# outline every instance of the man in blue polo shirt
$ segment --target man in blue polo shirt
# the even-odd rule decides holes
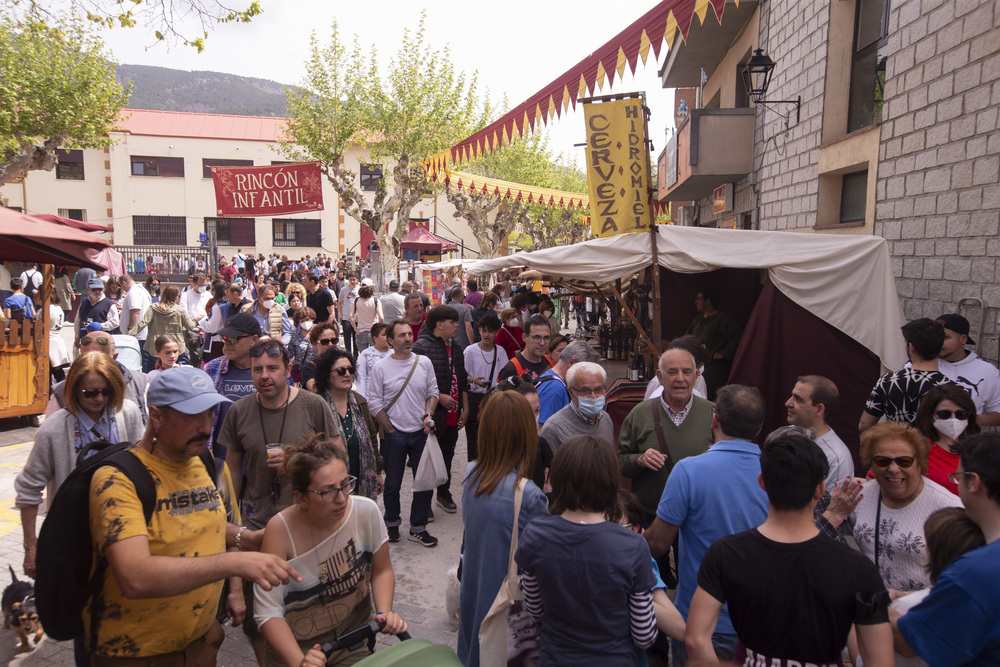
[[[757,389],[741,385],[729,385],[718,389],[711,429],[715,443],[705,453],[677,461],[667,481],[654,520],[645,533],[652,555],[658,557],[665,553],[679,533],[678,584],[675,599],[676,606],[687,621],[692,597],[698,585],[697,576],[702,558],[710,545],[718,539],[752,529],[767,519],[768,499],[757,478],[761,471],[759,447],[751,441],[759,432],[765,418],[765,401]],[[728,608],[724,607],[712,638],[719,660],[728,661],[734,657],[737,636],[728,614]],[[673,665],[680,667],[687,663],[684,641],[672,640]]]

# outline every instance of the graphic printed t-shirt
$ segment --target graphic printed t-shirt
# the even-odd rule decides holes
[[[254,394],[255,390],[252,380],[251,368],[241,369],[230,363],[227,372],[223,375],[220,393],[234,402],[240,399]],[[218,416],[215,422],[215,430],[213,434],[213,442],[217,442],[222,425],[232,404],[220,402]]]
[[[906,422],[912,424],[915,420],[916,414],[921,398],[933,387],[948,382],[947,378],[939,371],[923,371],[907,367],[898,371],[881,376],[873,389],[865,407],[865,412],[878,418],[884,415],[887,421]]]
[[[388,534],[376,502],[364,497],[352,496],[350,511],[339,529],[313,548],[292,558],[288,562],[302,575],[302,582],[290,581],[266,591],[254,585],[254,617],[259,626],[274,618],[285,618],[297,641],[322,642],[330,635],[337,636],[368,622],[374,614],[370,593],[372,556],[388,541]]]
[[[542,357],[541,361],[537,363],[533,363],[528,361],[524,358],[522,353],[518,352],[514,358],[518,361],[525,372],[530,372],[532,381],[537,378],[548,370],[551,366],[546,358]],[[504,367],[499,374],[499,381],[502,381],[511,376],[518,374],[513,362],[511,361]]]
[[[195,457],[184,463],[171,463],[158,458],[138,447],[131,450],[148,469],[156,484],[156,505],[148,528],[134,485],[121,471],[110,467],[98,468],[91,481],[90,506],[101,510],[91,512],[91,531],[95,548],[95,559],[103,555],[107,546],[135,536],[148,536],[150,553],[159,556],[182,557],[208,556],[225,552],[226,510],[222,495],[200,459]],[[223,582],[219,581],[170,598],[129,599],[124,596],[114,575],[109,571],[105,577],[103,589],[84,609],[85,632],[89,642],[91,622],[98,623],[96,654],[107,657],[137,657],[158,655],[179,650],[207,632],[215,617]],[[219,488],[232,488],[228,470],[223,467]],[[94,609],[104,611],[92,619]]]

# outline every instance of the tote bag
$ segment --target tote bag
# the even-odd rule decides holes
[[[521,478],[515,491],[514,516],[507,574],[493,603],[482,623],[479,630],[480,653],[480,666],[485,667],[533,667],[540,662],[540,625],[523,607],[523,594],[520,588],[521,576],[517,574],[517,567],[514,557],[518,542],[520,508],[527,479]]]

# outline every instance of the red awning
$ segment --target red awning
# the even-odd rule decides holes
[[[419,226],[415,226],[402,241],[400,245],[401,250],[432,252],[440,253],[457,250],[458,246],[454,243],[441,238],[428,231],[425,227]]]
[[[35,216],[23,214],[0,206],[0,259],[4,260],[59,264],[63,265],[82,266],[98,269],[103,268],[89,259],[86,255],[87,248],[98,249],[108,247],[110,243],[92,234],[74,229],[66,225],[43,220]]]
[[[715,16],[720,22],[726,0],[663,0],[631,25],[525,101],[513,108],[496,121],[447,150],[425,161],[433,173],[445,169],[448,164],[457,164],[491,151],[515,138],[535,129],[538,122],[547,123],[550,118],[575,105],[578,99],[593,94],[600,88],[612,86],[616,75],[621,78],[627,65],[634,74],[639,57],[645,63],[649,48],[653,49],[655,59],[659,57],[660,50],[665,40],[669,49],[679,33],[685,41],[696,15],[703,24],[707,17],[709,7],[713,7]],[[737,7],[740,0],[734,0]]]
[[[87,232],[95,231],[100,232],[112,232],[114,227],[95,224],[68,218],[52,214],[31,214],[35,217],[50,222],[66,225]]]

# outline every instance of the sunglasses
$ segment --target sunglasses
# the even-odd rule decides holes
[[[239,341],[243,339],[251,336],[251,334],[244,334],[246,335],[241,335],[235,338],[225,336],[221,336],[224,342],[224,343],[235,344]]]
[[[944,409],[934,411],[934,415],[941,420],[950,419],[954,414],[954,418],[961,420],[967,420],[972,414],[971,412],[964,410],[955,410],[955,411]]]
[[[326,339],[320,339],[316,342],[320,345],[325,346],[337,344],[339,342],[339,338],[330,338]]]
[[[901,468],[906,469],[912,466],[915,459],[911,456],[905,456],[892,458],[884,456],[874,456],[872,460],[875,466],[881,468],[888,468],[892,463],[896,463]]]
[[[107,347],[111,343],[111,339],[100,337],[85,336],[81,338],[81,344],[85,346],[90,345],[94,343],[101,347]]]
[[[249,352],[251,357],[258,358],[262,356],[266,353],[269,357],[276,358],[282,356],[282,349],[278,347],[261,347],[257,348],[252,348]]]
[[[104,388],[102,389],[82,389],[81,392],[84,397],[90,399],[96,398],[97,396],[110,397],[113,393],[112,389],[108,388]]]
[[[308,492],[316,494],[325,502],[331,502],[342,492],[345,496],[349,496],[357,482],[357,478],[351,476],[345,485],[338,487],[332,487],[322,490],[307,489]]]
[[[332,369],[335,372],[342,377],[349,373],[354,376],[355,372],[355,366],[349,366],[347,367],[343,367]]]

